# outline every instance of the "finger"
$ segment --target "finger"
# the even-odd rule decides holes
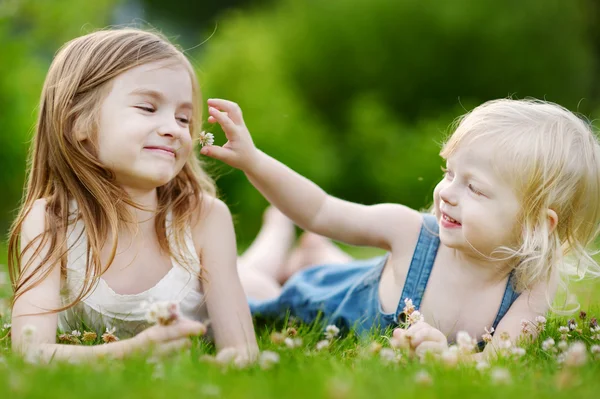
[[[219,111],[218,109],[213,107],[209,107],[209,115],[213,118],[215,122],[219,123],[223,129],[228,139],[231,139],[231,137],[236,131],[237,126],[232,120],[227,113]]]
[[[436,342],[441,343],[446,341],[446,337],[439,330],[429,327],[430,328],[423,329],[413,334],[411,341],[411,347],[415,348],[427,341]]]
[[[207,102],[210,107],[218,108],[218,110],[226,112],[233,121],[238,124],[244,124],[243,118],[242,111],[238,104],[234,102],[228,100],[220,99],[208,99]]]
[[[233,155],[232,151],[219,146],[211,145],[213,146],[205,146],[201,148],[200,153],[211,158],[219,160],[228,164],[230,164],[233,158],[234,153]]]
[[[416,355],[420,358],[424,357],[428,353],[433,353],[437,354],[442,353],[445,348],[446,347],[442,344],[438,342],[427,341],[422,343],[415,349],[415,351]]]
[[[431,326],[425,322],[419,322],[411,325],[407,330],[407,336],[410,338],[419,331],[423,329],[430,328],[431,328]]]
[[[155,341],[160,342],[174,341],[192,336],[197,336],[203,332],[205,328],[203,324],[199,322],[186,319],[182,319],[167,326],[158,326],[157,335]]]
[[[169,354],[175,352],[181,351],[190,347],[191,347],[191,340],[187,338],[183,338],[178,340],[168,342],[160,345],[155,348],[155,353],[159,355],[164,355]]]

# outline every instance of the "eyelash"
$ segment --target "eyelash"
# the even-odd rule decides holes
[[[484,196],[484,194],[480,191],[475,188],[472,184],[468,184],[468,187],[470,191],[476,195],[480,196]],[[448,168],[442,167],[441,168],[442,172],[443,172],[445,177],[448,177],[452,172],[447,169]]]
[[[150,113],[154,113],[155,111],[155,109],[150,107],[138,106],[135,107],[137,108]],[[190,123],[190,120],[186,118],[177,118],[181,123],[188,124]]]
[[[474,188],[472,184],[469,184],[468,187],[473,193],[479,196],[483,196],[484,194],[475,188]]]

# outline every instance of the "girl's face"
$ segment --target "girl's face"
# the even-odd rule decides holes
[[[192,151],[192,140],[189,125],[192,114],[192,81],[186,68],[182,65],[171,62],[154,62],[135,67],[114,78],[111,89],[101,105],[99,128],[97,139],[98,156],[101,162],[114,173],[118,184],[126,187],[140,189],[153,189],[167,183],[181,171]]]
[[[444,178],[434,189],[434,202],[435,212],[440,228],[440,240],[445,246],[478,256],[492,256],[492,252],[502,246],[514,247],[519,239],[518,219],[520,210],[520,202],[514,189],[510,187],[492,166],[493,149],[481,141],[477,141],[459,148],[448,160]]]

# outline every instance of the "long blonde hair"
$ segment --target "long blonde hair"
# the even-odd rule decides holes
[[[515,288],[519,291],[529,289],[539,281],[549,281],[557,266],[563,277],[571,273],[600,275],[599,267],[592,256],[591,246],[598,235],[600,224],[600,147],[590,124],[559,105],[537,100],[520,100],[502,99],[487,102],[460,118],[456,130],[444,145],[440,155],[447,160],[459,147],[477,140],[490,140],[495,146],[497,156],[492,161],[499,175],[505,177],[511,184],[521,201],[522,207],[519,218],[522,237],[520,248],[498,248],[518,260],[515,270]],[[546,209],[553,209],[558,217],[558,223],[552,232]],[[565,256],[569,259],[574,269],[568,267]]]
[[[194,112],[190,122],[190,132],[197,143],[199,123],[201,119],[199,86],[192,66],[183,53],[160,34],[129,28],[99,31],[75,39],[65,44],[58,52],[51,65],[43,87],[36,130],[29,156],[28,179],[23,202],[18,215],[11,228],[8,250],[9,256],[9,270],[14,291],[13,301],[47,277],[52,268],[47,266],[60,262],[64,277],[67,256],[66,231],[71,219],[69,213],[69,201],[76,201],[79,218],[83,221],[88,244],[85,284],[72,302],[55,311],[67,309],[80,301],[93,290],[101,274],[113,261],[116,253],[118,227],[122,224],[135,225],[132,214],[127,211],[126,204],[141,209],[115,181],[110,170],[101,164],[94,149],[78,140],[75,133],[85,131],[93,138],[98,129],[100,103],[109,91],[112,79],[122,73],[137,66],[158,61],[172,61],[185,66],[192,80]],[[203,195],[215,195],[215,184],[202,168],[197,157],[192,154],[177,176],[165,185],[157,188],[158,204],[155,226],[161,249],[182,262],[189,258],[185,252],[185,231],[193,216],[198,215]],[[20,233],[27,214],[37,199],[47,199],[45,231],[20,251]],[[107,266],[101,266],[100,251],[109,232],[112,238],[112,248]],[[171,229],[176,248],[170,247],[166,226],[167,212],[171,212]],[[21,264],[22,253],[32,248],[36,248],[26,265]],[[50,248],[39,264],[33,263],[48,242]],[[24,277],[23,270],[34,269]]]

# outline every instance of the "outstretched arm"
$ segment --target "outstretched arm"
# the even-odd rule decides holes
[[[417,212],[401,205],[391,204],[383,204],[367,206],[345,201],[329,195],[312,182],[256,148],[243,119],[241,110],[237,104],[226,100],[208,99],[210,117],[208,122],[218,122],[222,127],[229,141],[223,146],[206,146],[200,153],[220,160],[243,171],[251,182],[267,200],[278,208],[299,226],[304,229],[341,241],[354,245],[372,246],[390,250],[394,240],[402,239],[403,232],[412,231],[408,226],[420,227],[421,217]]]

